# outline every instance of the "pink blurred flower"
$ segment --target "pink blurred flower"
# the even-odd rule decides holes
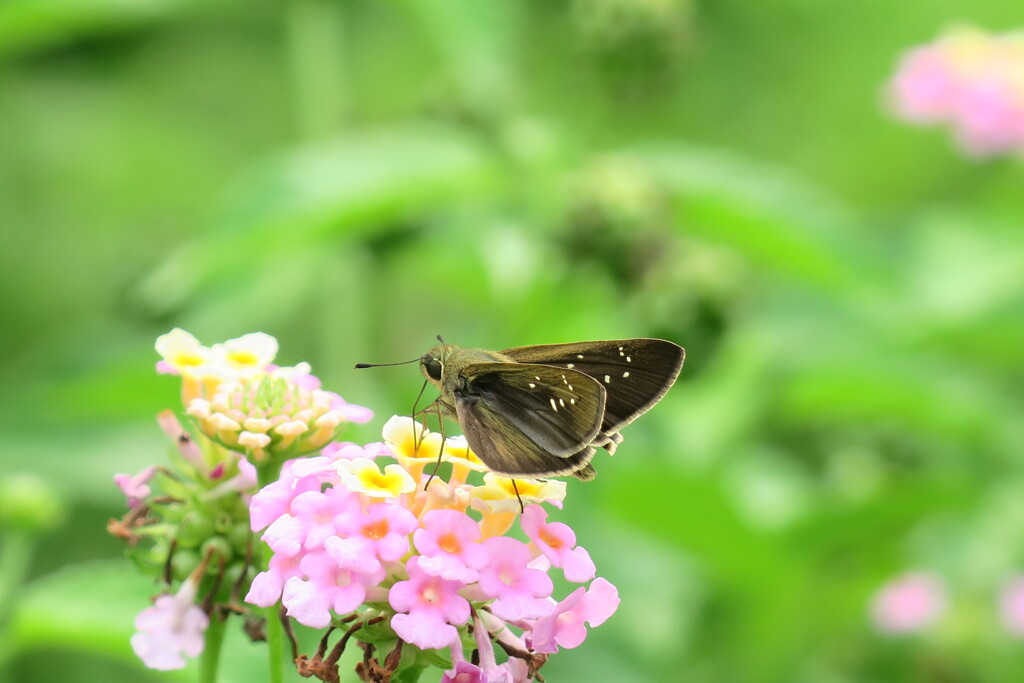
[[[449,581],[424,573],[418,566],[418,557],[412,557],[407,564],[410,580],[397,582],[389,591],[389,601],[392,608],[398,612],[392,619],[391,626],[400,637],[422,649],[439,649],[449,645],[459,637],[455,626],[466,623],[470,615],[470,604],[457,592],[465,586],[461,582]]]
[[[204,649],[204,634],[209,622],[208,617],[202,609],[194,603],[197,592],[196,580],[188,579],[183,584],[176,595],[165,594],[158,597],[153,606],[144,609],[135,619],[135,626],[138,631],[131,639],[131,644],[135,652],[149,668],[161,670],[179,669],[185,667],[185,657],[197,657]]]
[[[557,605],[550,614],[538,620],[534,626],[531,637],[533,647],[537,652],[548,653],[557,652],[558,647],[575,648],[585,640],[587,633],[585,623],[595,628],[609,618],[616,610],[620,601],[617,590],[614,585],[602,578],[596,578],[586,591],[583,587],[578,588]]]
[[[949,125],[960,147],[971,156],[983,157],[1024,150],[1024,31],[992,34],[976,29],[962,27],[951,31],[933,43],[913,49],[904,56],[888,87],[889,98],[897,116],[915,123]]]
[[[873,598],[870,609],[870,615],[875,626],[879,631],[889,634],[902,634],[920,631],[937,621],[946,610],[947,602],[945,586],[941,578],[933,574],[924,572],[911,572],[899,576],[881,588]]]
[[[125,497],[128,507],[134,507],[144,499],[150,495],[151,489],[147,484],[159,469],[157,465],[151,465],[135,475],[131,475],[120,473],[114,475],[113,480]]]
[[[1011,578],[1002,589],[998,599],[999,613],[1002,624],[1010,634],[1019,638],[1024,636],[1024,575],[1018,575]]]

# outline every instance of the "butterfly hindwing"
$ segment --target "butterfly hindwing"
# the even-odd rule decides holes
[[[603,424],[600,433],[608,438],[644,413],[660,400],[675,381],[682,367],[686,352],[679,346],[666,340],[640,338],[520,347],[504,350],[502,354],[520,363],[552,365],[585,373],[605,387],[607,394]]]
[[[504,476],[513,477],[538,478],[574,474],[582,478],[593,477],[593,471],[588,464],[596,449],[589,446],[568,457],[555,456],[539,446],[505,419],[485,402],[457,398],[455,407],[458,420],[471,449],[491,471]]]
[[[498,437],[508,432],[520,434],[544,451],[558,458],[575,456],[592,442],[601,431],[604,413],[606,392],[600,384],[584,373],[569,369],[542,365],[488,362],[471,364],[460,370],[461,386],[455,392],[456,403],[471,406],[481,421],[488,422],[499,428]]]

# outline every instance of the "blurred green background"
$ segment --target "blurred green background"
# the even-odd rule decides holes
[[[548,681],[718,682],[1011,681],[1024,677],[1022,645],[1000,627],[995,598],[1004,579],[1024,567],[1024,166],[1019,159],[972,162],[958,156],[944,132],[911,128],[887,117],[880,93],[901,52],[960,19],[997,32],[1024,22],[1019,0],[816,1],[812,0],[287,0],[282,3],[95,0],[1,0],[0,35],[0,474],[33,473],[48,481],[65,508],[64,520],[40,539],[24,586],[0,610],[0,669],[13,681],[188,681],[194,674],[147,673],[129,650],[132,620],[155,588],[131,570],[104,524],[125,509],[110,476],[166,459],[166,446],[153,414],[177,402],[177,381],[154,374],[154,339],[177,325],[209,344],[259,329],[279,337],[285,365],[308,359],[327,387],[378,413],[349,437],[374,441],[388,415],[408,412],[421,381],[412,367],[353,372],[356,361],[399,361],[422,354],[438,333],[461,344],[492,348],[599,338],[661,335],[688,348],[684,374],[662,404],[630,429],[615,459],[598,454],[594,483],[571,482],[563,514],[624,599],[618,615],[543,669]],[[869,599],[892,575],[921,567],[948,581],[951,610],[926,633],[900,638],[878,636],[866,615]],[[262,680],[262,652],[235,637],[228,645],[224,681]],[[10,537],[0,553],[0,582],[18,574]]]

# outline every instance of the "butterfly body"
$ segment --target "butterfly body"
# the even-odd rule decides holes
[[[442,414],[459,422],[472,450],[492,471],[506,476],[526,478],[567,475],[589,480],[595,473],[589,462],[598,447],[613,453],[622,439],[619,430],[652,407],[673,384],[681,368],[685,354],[681,346],[659,339],[629,339],[520,347],[499,352],[465,348],[442,342],[419,359],[423,375],[440,391],[436,403]]]

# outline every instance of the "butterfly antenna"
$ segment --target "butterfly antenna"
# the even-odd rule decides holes
[[[443,450],[446,440],[446,436],[443,425],[443,418],[441,412],[440,404],[435,402],[439,424],[439,428],[442,438],[438,453],[438,457],[432,472],[424,486],[424,490],[427,490],[432,480],[436,475],[442,461]]]
[[[416,358],[408,361],[389,363],[357,363],[353,368],[358,369],[376,367],[395,366],[413,363],[421,360],[421,358]]]
[[[510,479],[513,488],[516,494],[517,499],[520,505],[521,510],[521,514],[524,513],[525,509],[523,501],[517,487],[516,481],[513,477],[512,479]]]
[[[440,343],[444,344],[445,342],[441,335],[439,334],[435,336]]]

